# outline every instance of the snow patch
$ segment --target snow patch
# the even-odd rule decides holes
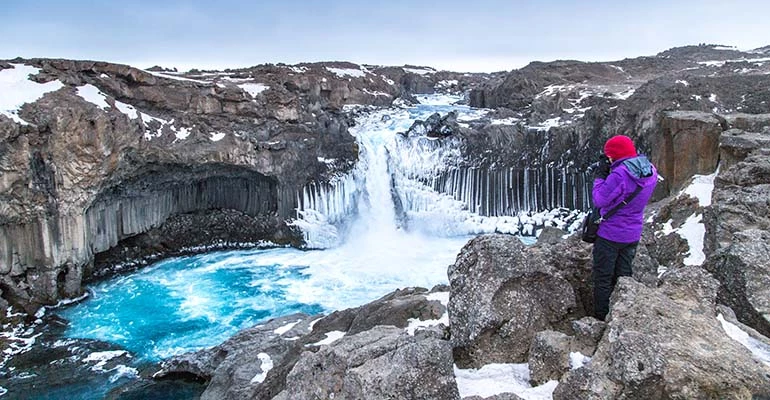
[[[225,133],[217,132],[213,132],[211,133],[210,134],[210,140],[214,142],[220,141],[222,139],[227,135]]]
[[[591,361],[591,357],[586,356],[579,352],[570,352],[570,366],[572,370],[577,369],[582,367],[586,365]]]
[[[109,105],[106,100],[106,96],[96,87],[90,84],[87,84],[83,86],[77,87],[77,93],[80,97],[102,109],[106,109]]]
[[[289,323],[285,325],[274,330],[274,333],[278,335],[282,335],[290,330],[295,326],[303,320],[300,319],[295,322]]]
[[[365,72],[359,68],[360,69],[346,68],[340,68],[326,67],[326,69],[341,78],[345,78],[347,76],[355,78],[362,78],[365,76]]]
[[[699,266],[702,265],[706,258],[704,251],[704,244],[705,226],[702,222],[702,214],[692,214],[677,231],[679,235],[685,239],[688,243],[690,250],[687,257],[683,260],[685,265]]]
[[[15,64],[11,63],[12,68],[0,70],[0,114],[4,115],[18,124],[25,125],[30,124],[17,116],[21,106],[27,103],[32,103],[40,99],[46,94],[60,89],[65,86],[57,80],[41,84],[28,79],[29,75],[34,75],[39,73],[40,69],[22,64]]]
[[[344,336],[346,332],[338,331],[331,331],[327,333],[326,334],[326,338],[318,342],[311,344],[317,346],[324,345],[328,345],[338,340]]]
[[[269,355],[265,353],[259,353],[258,358],[261,363],[260,368],[262,372],[254,376],[250,381],[250,383],[261,383],[265,380],[268,373],[274,366],[273,362]]]
[[[408,334],[413,336],[418,329],[432,326],[436,326],[443,323],[445,326],[449,326],[449,320],[448,311],[445,311],[443,315],[438,320],[421,320],[417,318],[410,318],[408,321],[409,323],[405,330]],[[448,305],[449,297],[449,292],[435,292],[426,296],[427,301],[438,301],[446,307]]]
[[[261,83],[244,83],[238,85],[241,89],[250,94],[252,98],[256,98],[259,94],[269,89],[269,86],[265,85]]]
[[[685,86],[685,87],[689,86],[689,82],[688,82],[684,80],[676,80],[677,85],[678,84],[681,84]]]
[[[368,89],[364,88],[363,91],[364,92],[371,95],[376,96],[381,96],[390,97],[390,95],[388,93],[376,91],[372,91]]]
[[[432,69],[428,68],[408,68],[404,67],[403,70],[408,73],[412,73],[420,75],[431,74],[436,73],[436,71]]]
[[[547,131],[551,128],[553,127],[557,127],[562,125],[560,122],[561,118],[560,117],[556,117],[545,120],[541,124],[537,125],[535,125],[530,127],[539,131]]]
[[[473,396],[488,397],[504,393],[513,393],[525,400],[552,400],[553,393],[559,382],[555,380],[551,380],[540,386],[532,387],[529,382],[530,376],[528,364],[488,364],[479,369],[460,369],[454,365],[455,375],[459,392],[461,398]]]
[[[172,126],[171,128],[175,133],[176,138],[179,140],[183,140],[187,138],[191,133],[191,128],[184,127],[180,128],[177,129],[176,127]]]
[[[99,372],[109,372],[103,368],[107,362],[115,358],[120,357],[125,355],[130,357],[127,351],[123,350],[113,350],[115,351],[110,351],[94,352],[90,354],[84,359],[81,361],[84,363],[93,362],[97,362],[91,369],[92,371]]]
[[[736,325],[724,319],[723,315],[720,313],[717,318],[728,336],[742,345],[750,351],[754,357],[770,367],[770,346],[753,338],[746,332],[741,329]]]
[[[134,107],[130,105],[116,100],[115,102],[115,106],[118,110],[124,114],[126,114],[129,118],[133,120],[134,119],[140,118],[139,114],[135,107]]]
[[[717,95],[712,93],[709,97],[709,100],[712,102],[717,102]]]
[[[706,207],[711,205],[711,200],[714,187],[714,182],[719,170],[709,175],[695,175],[692,180],[691,184],[681,192],[697,199],[701,207]]]
[[[631,88],[627,90],[616,94],[615,93],[615,97],[622,100],[626,100],[632,96],[635,92],[635,88]]]
[[[154,76],[172,80],[190,82],[204,84],[209,85],[212,83],[208,81],[198,80],[192,79],[179,76],[170,75],[153,71],[145,70],[144,71]]]

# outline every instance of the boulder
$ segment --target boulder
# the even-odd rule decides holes
[[[449,307],[450,329],[455,361],[460,368],[477,368],[489,363],[509,363],[526,362],[531,341],[538,332],[549,329],[571,334],[570,321],[586,315],[585,305],[590,297],[590,290],[586,285],[590,271],[590,260],[587,248],[574,238],[555,245],[527,247],[515,237],[497,234],[480,236],[470,241],[461,251],[455,263],[449,268],[450,294]]]
[[[387,326],[379,326],[351,336],[346,336],[328,346],[323,346],[316,352],[304,352],[286,379],[285,389],[273,399],[280,400],[321,398],[326,399],[430,399],[443,400],[460,399],[454,376],[450,343],[442,338],[442,332],[422,331],[413,336],[406,334],[403,329]]]
[[[554,399],[677,398],[757,398],[770,395],[770,366],[754,356],[750,350],[728,336],[716,315],[716,296],[719,283],[699,267],[688,267],[673,271],[666,275],[659,289],[649,288],[629,278],[621,278],[612,297],[611,310],[607,328],[590,363],[584,367],[568,372],[554,392]]]

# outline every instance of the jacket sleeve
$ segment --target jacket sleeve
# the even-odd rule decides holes
[[[621,174],[617,171],[612,171],[609,176],[605,179],[598,178],[594,180],[594,184],[592,192],[592,196],[594,207],[604,209],[618,202],[625,190]]]

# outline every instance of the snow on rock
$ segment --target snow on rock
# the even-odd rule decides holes
[[[308,70],[307,67],[290,66],[286,68],[288,68],[294,72],[297,73],[303,73],[307,71]]]
[[[689,86],[689,82],[688,82],[684,80],[676,80],[677,85],[678,84],[681,84],[685,86],[685,87]]]
[[[417,318],[409,318],[409,323],[405,330],[412,337],[417,329],[432,326],[436,326],[440,324],[449,325],[449,318],[448,311],[445,311],[443,315],[437,320],[421,320]],[[449,292],[435,292],[437,293],[432,293],[426,296],[426,299],[430,301],[438,301],[446,307],[448,306],[449,298]]]
[[[340,68],[326,67],[326,69],[341,78],[350,77],[357,78],[361,78],[365,76],[365,71],[360,69],[346,68]]]
[[[454,370],[459,392],[461,398],[473,396],[488,397],[504,393],[513,393],[525,400],[552,400],[553,393],[559,382],[555,380],[551,380],[540,386],[532,387],[529,382],[530,378],[528,364],[488,364],[479,369],[460,369],[455,366]]]
[[[173,80],[197,83],[209,85],[212,83],[208,81],[198,80],[177,76],[164,73],[155,72],[155,71],[144,70],[144,71],[153,75],[154,76]]]
[[[572,88],[572,86],[566,85],[550,85],[546,87],[545,88],[545,89],[537,95],[536,94],[536,98],[539,98],[547,96],[551,96],[558,92],[565,91]]]
[[[109,105],[106,100],[106,96],[100,92],[98,88],[90,84],[87,84],[83,86],[77,87],[77,93],[80,97],[102,109],[106,109]]]
[[[700,206],[705,207],[711,205],[711,200],[714,187],[714,181],[718,173],[718,170],[711,175],[695,175],[692,180],[692,183],[681,192],[699,200],[698,201]]]
[[[770,346],[767,345],[753,338],[746,332],[740,329],[739,327],[724,319],[723,315],[720,313],[717,318],[728,336],[748,349],[753,355],[757,359],[770,367]]]
[[[136,119],[140,118],[139,113],[136,109],[136,108],[130,105],[116,100],[115,103],[116,108],[121,112],[125,114],[131,119]]]
[[[225,137],[226,135],[225,133],[217,132],[212,132],[210,135],[210,140],[215,142],[219,141]]]
[[[22,64],[15,64],[11,63],[12,68],[0,70],[0,114],[4,115],[19,124],[24,125],[29,124],[18,116],[19,110],[23,104],[35,102],[41,98],[47,93],[58,90],[65,86],[58,80],[41,84],[28,79],[29,75],[34,75],[40,72],[40,69]]]
[[[177,128],[173,126],[171,126],[171,128],[175,133],[176,138],[179,140],[183,140],[187,138],[191,133],[191,128],[184,127],[180,128]]]
[[[300,319],[295,322],[289,323],[285,325],[274,330],[274,333],[278,335],[282,335],[290,330],[300,322],[303,321]]]
[[[444,89],[458,86],[460,81],[456,80],[442,80],[438,82],[437,83],[435,87],[438,88],[442,88]]]
[[[115,351],[110,351],[94,352],[90,354],[84,359],[81,361],[84,363],[93,362],[97,362],[91,369],[92,371],[99,372],[108,372],[104,368],[108,361],[112,360],[112,359],[126,355],[128,356],[128,352],[124,350],[113,350]]]
[[[269,89],[269,86],[265,85],[261,83],[244,83],[238,85],[241,89],[250,94],[252,98],[256,98],[262,92]]]
[[[699,266],[702,265],[706,258],[704,251],[704,244],[705,226],[702,222],[702,214],[692,214],[677,231],[679,235],[685,239],[688,243],[690,251],[684,261],[685,265]]]
[[[582,367],[586,365],[591,361],[591,357],[586,356],[579,352],[570,352],[570,366],[572,370],[577,369]]]
[[[145,130],[144,136],[147,140],[151,140],[153,138],[162,136],[162,130],[164,126],[173,123],[173,120],[169,121],[159,118],[140,112],[139,113],[139,117],[142,121],[146,129],[150,128],[149,124],[154,121],[158,123],[158,127],[154,132],[147,130]]]
[[[324,345],[328,345],[332,343],[333,343],[341,338],[345,335],[345,332],[339,331],[331,331],[327,333],[326,334],[326,338],[318,342],[311,344],[317,346]]]
[[[408,73],[412,73],[420,75],[431,74],[436,73],[436,71],[430,68],[410,68],[404,67],[403,70]]]
[[[273,362],[269,355],[265,353],[259,353],[257,356],[261,363],[260,368],[262,372],[254,376],[250,381],[250,383],[261,383],[265,380],[268,373],[274,366]]]
[[[622,100],[626,100],[632,96],[635,92],[636,88],[631,88],[627,90],[616,94],[615,93],[615,97]]]
[[[547,119],[540,124],[538,125],[530,126],[530,128],[536,129],[539,131],[548,131],[550,128],[555,127],[562,125],[560,122],[561,118],[559,117],[555,117],[553,118]]]
[[[371,95],[376,96],[383,96],[390,97],[390,95],[388,93],[376,91],[372,91],[368,89],[364,88],[363,91],[364,92]]]

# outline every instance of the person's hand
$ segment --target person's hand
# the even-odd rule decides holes
[[[609,160],[605,157],[601,157],[597,164],[598,164],[594,169],[594,178],[606,179],[610,172],[610,164]]]

